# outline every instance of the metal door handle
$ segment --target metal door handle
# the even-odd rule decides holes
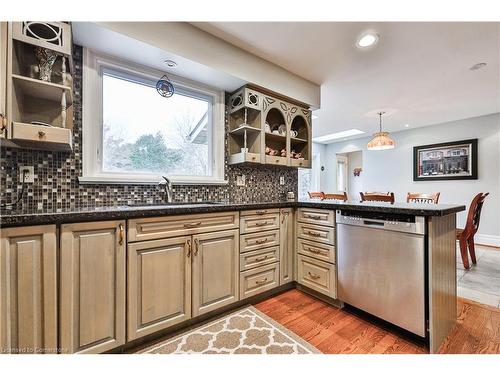
[[[189,258],[191,254],[192,250],[192,246],[191,241],[189,238],[186,242],[188,247],[187,257]]]
[[[194,257],[195,256],[197,256],[199,249],[199,239],[197,238],[194,239],[195,245]]]
[[[38,131],[38,134],[39,138],[42,138],[47,134],[43,131]]]
[[[124,226],[121,222],[119,225],[119,245],[123,245],[124,239]]]

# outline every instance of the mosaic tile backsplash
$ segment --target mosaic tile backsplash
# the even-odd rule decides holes
[[[153,185],[99,185],[79,184],[78,178],[82,172],[82,113],[81,109],[82,87],[82,47],[74,46],[75,75],[74,80],[74,107],[73,152],[69,153],[21,149],[2,147],[0,151],[0,201],[4,203],[14,201],[22,189],[19,180],[19,166],[34,166],[35,183],[28,185],[22,200],[13,210],[17,212],[60,212],[78,208],[141,203],[163,203],[162,197],[157,187]],[[226,185],[173,185],[173,200],[177,202],[217,201],[241,203],[285,200],[287,191],[297,192],[298,169],[291,168],[261,165],[241,165],[235,166],[225,165],[225,178],[230,182]],[[236,186],[236,175],[246,175],[246,186]],[[284,185],[279,184],[280,175],[286,180]],[[7,214],[8,210],[1,210]]]

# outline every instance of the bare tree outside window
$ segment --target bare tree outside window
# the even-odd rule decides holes
[[[208,115],[210,102],[204,99],[177,93],[172,97],[167,99],[158,95],[153,87],[141,83],[123,79],[108,75],[103,75],[103,170],[108,172],[131,173],[150,173],[170,175],[206,176],[210,173],[209,162],[210,158],[209,139],[212,125]]]

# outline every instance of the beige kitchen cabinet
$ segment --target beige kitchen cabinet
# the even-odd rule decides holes
[[[128,245],[128,274],[127,289],[128,293],[127,314],[128,327],[127,332],[127,340],[132,340],[171,326],[191,318],[191,263],[192,241],[191,236],[180,237],[133,243]]]
[[[6,117],[6,99],[7,69],[7,32],[8,26],[7,22],[0,22],[0,139],[5,139],[6,137],[7,120]]]
[[[56,225],[37,226],[2,229],[0,236],[0,353],[57,353],[57,269],[56,250],[57,252]]]
[[[193,317],[198,316],[221,307],[228,305],[239,300],[239,230],[229,230],[225,231],[193,235],[192,270],[192,313]]]
[[[294,214],[293,209],[290,208],[280,209],[280,281],[280,285],[293,281],[293,272],[294,266],[293,262],[294,236]]]
[[[60,272],[60,345],[63,353],[100,353],[125,344],[125,274],[126,268],[125,245],[125,221],[102,221],[96,222],[69,224],[61,225]]]

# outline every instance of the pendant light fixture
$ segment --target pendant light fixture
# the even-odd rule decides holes
[[[382,132],[382,116],[386,112],[378,112],[379,118],[379,132],[375,133],[373,138],[367,145],[367,150],[382,150],[393,149],[395,146],[395,141],[389,137],[389,132]]]

